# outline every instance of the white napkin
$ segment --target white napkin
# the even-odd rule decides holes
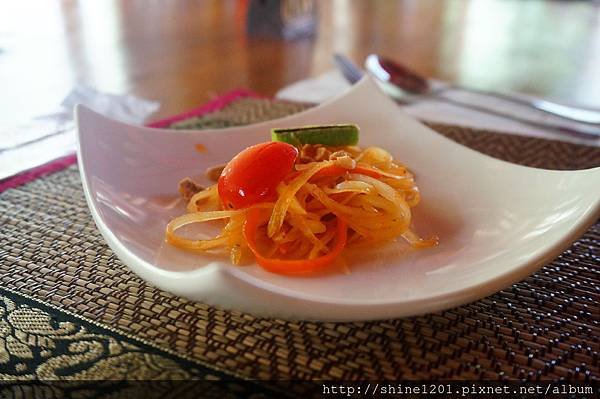
[[[510,133],[570,142],[587,145],[600,146],[600,137],[593,139],[582,138],[526,124],[498,116],[493,115],[429,98],[413,104],[400,106],[403,111],[420,120]],[[351,86],[336,69],[315,78],[303,80],[292,84],[282,89],[275,96],[283,100],[320,103],[349,89]],[[444,96],[471,104],[484,104],[500,111],[510,113],[526,119],[551,122],[556,121],[557,123],[590,129],[589,125],[568,122],[560,118],[549,116],[544,113],[508,103],[489,96],[458,91],[448,91]],[[443,86],[444,82],[432,81],[434,87]],[[524,94],[519,97],[528,98]]]
[[[160,106],[158,102],[150,101],[130,95],[117,95],[100,92],[93,88],[77,84],[65,98],[55,112],[34,118],[26,124],[10,128],[0,129],[0,180],[75,152],[76,148],[76,136],[75,131],[73,109],[76,104],[83,104],[98,112],[115,119],[130,123],[141,123]]]

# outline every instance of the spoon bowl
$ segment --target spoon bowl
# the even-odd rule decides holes
[[[242,127],[197,131],[176,131],[127,125],[104,117],[82,106],[76,108],[79,168],[90,212],[107,243],[127,267],[149,283],[178,295],[228,309],[281,318],[340,321],[381,319],[416,315],[454,307],[487,296],[524,278],[561,253],[598,218],[600,210],[600,168],[578,171],[550,171],[519,166],[495,159],[462,146],[440,135],[400,111],[394,102],[384,95],[370,77],[365,77],[348,92],[320,106],[285,118]],[[185,212],[183,202],[178,200],[177,187],[179,180],[187,176],[198,176],[207,168],[227,161],[245,147],[269,140],[270,128],[354,122],[361,127],[360,146],[378,145],[386,149],[415,173],[422,198],[413,215],[415,229],[422,236],[438,234],[441,244],[434,249],[410,250],[399,242],[346,255],[349,274],[337,266],[319,275],[285,276],[268,273],[256,265],[232,266],[226,256],[193,254],[172,247],[164,242],[164,229],[170,219]],[[197,233],[208,236],[215,233],[213,226],[199,226]],[[202,144],[207,151],[198,154],[196,144]]]

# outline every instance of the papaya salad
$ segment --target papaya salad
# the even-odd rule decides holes
[[[170,221],[166,228],[166,241],[176,247],[193,252],[226,251],[234,265],[239,265],[246,256],[253,256],[258,264],[269,272],[284,274],[298,274],[315,272],[326,268],[334,263],[346,248],[375,245],[402,238],[413,248],[420,249],[438,245],[437,237],[422,239],[411,228],[411,208],[419,204],[420,196],[413,174],[384,149],[377,147],[358,148],[359,130],[356,125],[328,125],[271,130],[272,141],[254,145],[243,150],[221,169],[208,172],[217,183],[207,188],[197,186],[191,179],[184,179],[180,184],[180,192],[187,201],[187,213]],[[224,221],[221,232],[212,239],[200,239],[179,234],[177,230],[188,225],[216,220]]]

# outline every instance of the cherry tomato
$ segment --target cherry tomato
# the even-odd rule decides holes
[[[218,192],[222,202],[226,208],[235,209],[245,208],[257,203],[275,200],[277,196],[276,187],[292,169],[298,155],[297,148],[289,144],[281,142],[267,142],[248,147],[233,158],[225,167],[218,181]]]

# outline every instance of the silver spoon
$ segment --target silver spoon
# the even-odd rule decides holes
[[[410,94],[423,95],[433,95],[437,96],[443,92],[451,90],[457,90],[476,93],[501,99],[510,102],[529,107],[570,121],[600,126],[600,112],[592,110],[573,107],[556,103],[541,99],[526,99],[507,94],[493,92],[469,88],[457,85],[447,85],[440,89],[433,89],[427,80],[404,66],[390,59],[373,54],[367,57],[365,64],[366,68],[380,79],[389,81]]]
[[[378,80],[384,84],[392,86],[400,90],[408,95],[393,94],[394,99],[400,103],[407,104],[414,103],[425,97],[432,97],[437,100],[497,116],[540,128],[553,130],[560,133],[564,133],[586,139],[597,139],[600,135],[600,126],[588,123],[571,124],[563,124],[550,121],[534,120],[518,116],[513,113],[499,111],[491,107],[457,100],[438,94],[444,90],[431,90],[428,82],[416,74],[405,69],[400,73],[396,74],[394,69],[390,69],[389,64],[382,64],[379,57],[375,55],[370,55],[365,62],[366,69]],[[344,75],[348,78],[348,70],[354,70],[353,75],[364,73],[346,57],[336,54],[334,60]]]

